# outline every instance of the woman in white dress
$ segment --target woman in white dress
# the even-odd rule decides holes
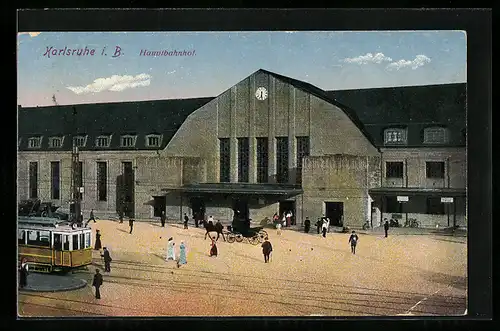
[[[171,236],[168,240],[167,249],[167,256],[166,260],[174,260],[175,262],[175,244],[172,237]]]

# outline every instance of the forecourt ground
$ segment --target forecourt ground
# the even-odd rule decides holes
[[[191,227],[186,231],[179,224],[168,224],[164,229],[156,223],[135,222],[133,234],[129,234],[128,222],[100,220],[91,224],[95,236],[95,229],[101,229],[103,246],[109,247],[113,260],[110,274],[104,274],[104,283],[101,289],[102,300],[94,299],[94,289],[90,286],[96,268],[103,270],[103,262],[98,251],[94,251],[94,263],[85,271],[80,271],[70,276],[86,280],[89,285],[79,290],[52,293],[42,292],[19,292],[18,311],[20,316],[270,316],[303,316],[316,315],[337,316],[462,315],[466,310],[467,257],[466,238],[426,235],[390,235],[386,238],[379,234],[361,235],[356,255],[352,255],[348,243],[349,234],[329,233],[325,239],[316,234],[306,234],[292,230],[284,230],[280,237],[273,228],[268,230],[273,249],[271,262],[265,265],[260,245],[254,246],[246,241],[232,244],[218,240],[219,257],[208,257],[210,241],[204,239],[204,229]],[[188,247],[188,264],[177,268],[175,262],[165,262],[167,239],[172,236],[178,246],[183,239]]]

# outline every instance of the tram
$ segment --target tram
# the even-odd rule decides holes
[[[80,227],[73,225],[66,221],[55,218],[43,217],[34,217],[18,216],[18,258],[19,264],[25,258],[32,271],[47,273],[62,271],[65,272],[84,267],[92,263],[92,234],[90,226]]]

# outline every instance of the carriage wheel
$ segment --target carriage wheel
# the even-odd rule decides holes
[[[230,243],[234,243],[236,239],[236,236],[232,233],[228,233],[227,236],[227,241]]]
[[[260,236],[259,235],[255,235],[255,236],[248,238],[249,242],[253,245],[257,245],[259,244],[259,240]]]
[[[242,234],[238,233],[236,235],[235,233],[236,241],[240,243],[242,242],[244,238]]]

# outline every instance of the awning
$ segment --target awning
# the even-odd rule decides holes
[[[302,188],[296,185],[278,184],[269,184],[229,183],[199,183],[197,184],[188,184],[178,188],[171,188],[163,189],[163,191],[175,191],[185,193],[194,193],[199,194],[203,193],[210,194],[223,194],[256,195],[279,195],[286,196],[302,194],[303,192]]]
[[[372,195],[398,196],[413,196],[417,195],[426,196],[455,197],[466,197],[466,189],[448,188],[414,188],[392,187],[381,187],[379,188],[375,188],[369,189],[369,194]]]

